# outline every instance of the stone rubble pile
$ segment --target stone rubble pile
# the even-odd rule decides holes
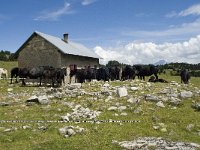
[[[87,119],[92,120],[96,118],[96,117],[100,115],[101,112],[99,111],[95,111],[88,109],[90,108],[85,108],[80,105],[76,105],[72,110],[74,111],[72,113],[68,113],[64,116],[61,116],[62,120],[65,121],[71,121],[69,120],[77,121],[83,119]],[[74,107],[72,106],[70,105],[70,107]]]
[[[66,138],[73,136],[77,134],[79,134],[85,131],[85,129],[78,126],[74,127],[75,126],[66,126],[62,128],[59,128],[59,133],[65,137]]]
[[[196,150],[200,148],[200,145],[195,143],[189,143],[179,142],[175,142],[164,139],[160,137],[140,137],[135,140],[131,141],[121,141],[123,142],[114,141],[111,143],[116,144],[117,144],[121,146],[123,148],[130,150],[146,150],[150,149],[163,150]]]

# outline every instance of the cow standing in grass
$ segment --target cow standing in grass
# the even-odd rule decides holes
[[[64,83],[64,78],[66,74],[66,68],[56,68],[48,66],[39,66],[41,67],[25,68],[17,68],[17,67],[12,69],[11,72],[11,83],[12,85],[12,81],[13,77],[15,77],[17,82],[17,77],[19,77],[22,82],[22,86],[24,86],[26,85],[25,80],[26,78],[31,79],[39,79],[40,83],[39,84],[41,87],[42,79],[45,83],[49,80],[51,80],[53,88],[55,85],[56,84],[60,86]]]
[[[185,69],[183,70],[182,70],[180,74],[181,78],[181,83],[188,84],[189,82],[190,76],[189,72]]]
[[[18,80],[17,82],[17,78],[19,75],[19,68],[17,67],[15,67],[11,69],[11,80],[10,84],[12,84],[12,79],[15,78],[16,80],[15,81],[17,84]]]
[[[135,79],[136,71],[135,67],[128,65],[126,65],[124,69],[122,71],[122,78],[120,79],[125,80]]]
[[[136,73],[139,79],[144,80],[145,80],[145,76],[149,76],[153,75],[157,78],[155,79],[158,79],[158,75],[157,75],[159,71],[159,70],[156,66],[152,65],[137,65],[133,66],[136,68]]]

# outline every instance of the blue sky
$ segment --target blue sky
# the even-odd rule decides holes
[[[200,32],[200,0],[140,0],[50,0],[1,0],[0,11],[0,49],[15,52],[34,31],[38,31],[62,38],[63,32],[68,32],[70,40],[81,43],[93,50],[103,58],[101,63],[105,63],[109,60],[117,60],[121,62],[132,64],[133,63],[152,63],[161,59],[165,59],[167,61],[176,61],[194,63],[200,63],[200,45],[199,38]]]

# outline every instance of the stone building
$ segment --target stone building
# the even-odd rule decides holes
[[[83,44],[73,42],[68,40],[68,34],[63,34],[63,39],[35,31],[16,52],[18,55],[18,67],[20,68],[27,67],[29,68],[41,66],[51,66],[57,68],[64,67],[68,67],[71,65],[75,65],[79,68],[84,68],[85,66],[89,66],[93,67],[95,66],[99,67],[99,59],[100,57],[92,51],[84,46]]]
[[[65,67],[67,70],[67,75],[64,80],[69,83],[69,79],[70,67],[85,68],[85,66],[96,67],[100,66],[99,65],[99,61],[100,57],[92,51],[84,46],[83,44],[73,42],[68,40],[68,34],[63,34],[63,39],[35,31],[23,44],[17,51],[16,53],[18,56],[18,67],[21,68],[30,68],[42,66],[51,66],[57,68]],[[73,77],[72,82],[75,80]]]

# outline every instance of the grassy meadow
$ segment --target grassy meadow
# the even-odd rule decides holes
[[[31,149],[35,150],[42,149],[51,149],[55,150],[62,149],[102,150],[123,149],[116,144],[112,144],[112,140],[123,141],[133,140],[138,137],[162,137],[172,141],[192,142],[200,144],[200,112],[195,110],[191,106],[193,102],[200,102],[200,97],[194,96],[191,98],[184,99],[179,106],[175,109],[167,103],[165,103],[165,108],[157,107],[154,102],[144,101],[144,95],[147,94],[158,93],[160,90],[170,86],[170,83],[151,83],[154,85],[150,89],[145,86],[146,82],[143,83],[144,89],[143,91],[132,91],[128,88],[128,97],[119,97],[113,94],[113,99],[105,102],[106,97],[105,95],[99,99],[89,95],[83,95],[75,97],[68,97],[51,99],[51,105],[41,105],[35,104],[31,106],[27,106],[25,102],[28,98],[36,92],[41,91],[48,87],[27,86],[22,88],[20,83],[11,85],[8,80],[0,80],[0,103],[5,102],[9,102],[12,104],[8,106],[0,106],[0,150],[14,150]],[[102,112],[95,120],[138,120],[141,122],[118,122],[88,123],[80,122],[82,123],[68,122],[63,123],[55,121],[61,120],[61,117],[71,111],[71,109],[63,104],[63,102],[73,102],[78,105],[79,104],[92,110],[97,110]],[[176,90],[200,89],[200,78],[196,78],[192,77],[189,85],[181,85],[180,81],[180,77],[174,76],[170,76],[168,73],[159,75],[159,78],[162,78],[168,81],[175,81],[182,86]],[[85,132],[66,138],[59,133],[58,129],[69,125],[83,127]],[[122,112],[114,111],[108,111],[109,107],[114,105],[117,103],[128,107],[124,112],[127,112],[126,116],[119,115],[119,116],[114,115],[115,113],[119,114]],[[85,83],[81,86],[88,92],[97,92],[101,89],[101,85],[98,83]],[[134,81],[126,81],[122,82],[114,81],[109,83],[112,87],[125,85],[130,87],[131,85],[136,84]],[[17,65],[17,62],[0,62],[0,66],[9,70]],[[134,104],[127,103],[129,97],[140,97],[141,99],[140,103]],[[166,127],[167,131],[156,130],[152,127],[160,123],[164,123]],[[134,113],[134,109],[139,108],[139,107],[143,110],[139,113]],[[3,122],[7,120],[17,120],[21,122]],[[193,124],[191,130],[186,129],[189,124]],[[46,122],[45,121],[53,120],[54,122]],[[44,121],[44,122],[36,122],[38,121]]]

